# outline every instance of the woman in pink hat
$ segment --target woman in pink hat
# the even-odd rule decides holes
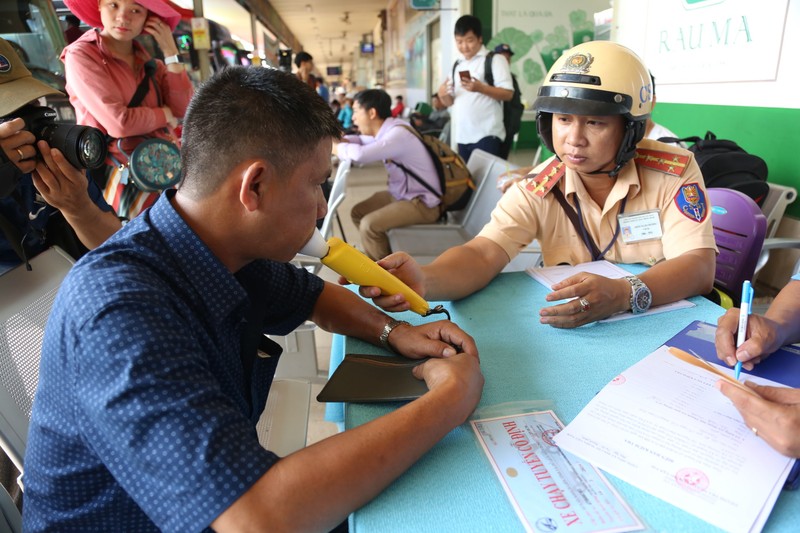
[[[64,49],[61,56],[66,68],[66,88],[76,112],[78,123],[99,128],[112,138],[109,147],[111,168],[116,168],[115,162],[125,162],[126,158],[117,147],[117,139],[125,139],[121,145],[127,154],[146,137],[161,137],[177,143],[177,136],[173,133],[178,118],[183,116],[193,93],[193,87],[182,63],[172,33],[180,20],[180,15],[162,0],[65,0],[67,7],[79,18],[95,29],[86,33]],[[155,201],[158,193],[139,193],[129,181],[126,185],[122,172],[114,170],[106,183],[104,196],[121,217],[132,218]],[[151,34],[166,57],[164,61],[154,60],[134,38],[144,32]],[[133,99],[141,84],[148,89],[138,105]]]

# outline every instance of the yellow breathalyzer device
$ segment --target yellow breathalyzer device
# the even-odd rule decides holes
[[[410,305],[411,310],[422,316],[427,316],[434,313],[444,313],[450,315],[441,305],[431,309],[428,302],[398,278],[380,266],[375,262],[349,244],[336,237],[331,237],[326,243],[321,234],[317,231],[300,253],[320,258],[321,263],[347,279],[351,283],[361,286],[377,286],[386,294],[402,294]]]

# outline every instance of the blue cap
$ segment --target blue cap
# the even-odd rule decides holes
[[[510,55],[514,55],[514,52],[513,52],[508,44],[502,43],[503,44],[498,44],[494,49],[495,54],[496,53],[502,53],[506,52],[510,54]]]

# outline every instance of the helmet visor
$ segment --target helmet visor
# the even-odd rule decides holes
[[[534,109],[540,112],[594,116],[613,115],[623,115],[631,119],[630,111],[632,104],[632,99],[628,95],[595,89],[566,86],[544,86],[540,88],[538,97],[534,103]],[[646,117],[635,117],[641,119]]]

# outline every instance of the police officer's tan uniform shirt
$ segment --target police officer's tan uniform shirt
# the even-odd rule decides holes
[[[597,206],[590,197],[577,173],[569,169],[556,186],[560,187],[568,202],[575,208],[575,195],[579,200],[585,228],[601,252],[613,240],[622,199],[628,197],[624,212],[630,214],[658,209],[663,235],[661,239],[626,244],[620,234],[604,258],[614,263],[641,263],[649,265],[679,256],[691,250],[707,248],[716,249],[711,222],[710,206],[701,173],[692,152],[646,139],[637,144],[637,149],[654,150],[690,157],[682,176],[676,176],[630,161],[620,172],[603,208]],[[545,266],[567,263],[573,265],[592,260],[590,252],[551,191],[542,198],[526,187],[552,159],[536,168],[529,176],[517,183],[505,193],[493,211],[491,220],[478,235],[489,239],[501,246],[512,260],[524,246],[536,239],[540,242]],[[685,190],[691,191],[695,183],[705,210],[701,221],[680,208],[687,203],[682,198]]]

